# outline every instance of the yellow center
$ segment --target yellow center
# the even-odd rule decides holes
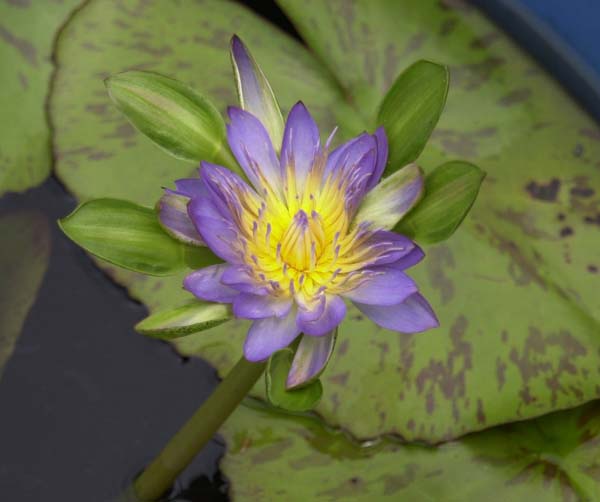
[[[364,258],[360,244],[367,237],[357,226],[350,228],[350,217],[345,206],[346,182],[331,174],[322,182],[326,158],[319,158],[303,182],[303,186],[299,188],[292,167],[288,168],[281,193],[263,180],[265,187],[261,198],[249,190],[239,194],[238,223],[243,237],[240,250],[258,280],[268,283],[283,295],[301,293],[310,298],[324,289],[335,291],[348,286],[348,280],[355,280],[355,274],[347,275],[362,268]]]

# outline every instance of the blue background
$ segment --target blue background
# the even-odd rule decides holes
[[[580,103],[587,112],[600,121],[600,0],[472,0],[472,3],[479,7],[494,21],[545,66],[571,93]]]

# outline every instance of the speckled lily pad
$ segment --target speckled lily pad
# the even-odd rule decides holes
[[[2,77],[2,90],[0,94],[0,107],[3,119],[0,124],[0,195],[7,191],[21,191],[36,185],[44,180],[51,168],[50,132],[45,109],[45,104],[52,71],[51,54],[56,33],[71,12],[82,0],[54,0],[42,1],[20,0],[7,0],[0,3],[0,73]]]
[[[576,409],[553,414],[527,422],[502,426],[436,447],[400,444],[394,438],[385,438],[375,442],[359,443],[340,432],[325,428],[317,421],[306,418],[276,415],[272,413],[241,407],[226,424],[223,431],[227,439],[228,452],[221,465],[224,474],[233,481],[230,491],[233,500],[290,501],[359,501],[462,502],[469,501],[560,502],[593,501],[600,499],[600,457],[597,444],[600,432],[600,406],[595,403]]]
[[[160,187],[192,172],[194,166],[168,158],[130,127],[110,103],[102,84],[102,77],[131,68],[155,70],[182,80],[211,96],[222,109],[236,98],[226,46],[233,31],[244,39],[268,75],[285,111],[298,99],[304,100],[326,132],[337,121],[346,137],[372,124],[379,101],[399,70],[421,57],[450,64],[451,84],[446,109],[420,161],[426,171],[449,159],[465,158],[489,172],[474,209],[458,232],[448,242],[427,248],[428,258],[413,274],[438,313],[443,326],[426,334],[407,336],[380,330],[351,309],[339,332],[338,347],[323,378],[324,394],[317,411],[331,425],[341,425],[362,439],[392,432],[410,440],[437,442],[500,423],[533,417],[558,409],[571,407],[600,396],[598,355],[600,351],[599,240],[600,132],[547,75],[476,11],[456,3],[415,0],[378,2],[281,0],[281,4],[317,56],[239,6],[224,1],[185,2],[173,9],[160,2],[91,1],[77,14],[62,35],[58,45],[59,70],[51,103],[52,118],[56,126],[57,174],[78,198],[120,197],[151,205],[160,195]],[[247,323],[235,321],[175,342],[181,352],[205,357],[224,373],[238,360]],[[152,309],[175,305],[189,298],[181,289],[181,277],[158,280],[112,270],[115,278]]]

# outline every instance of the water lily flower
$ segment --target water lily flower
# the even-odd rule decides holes
[[[242,91],[246,89],[244,108],[230,107],[228,113],[227,139],[231,150],[247,179],[222,166],[203,161],[197,178],[177,180],[175,190],[167,190],[159,205],[161,221],[173,234],[190,242],[207,246],[224,262],[192,272],[184,279],[184,287],[201,300],[231,304],[235,317],[252,320],[244,345],[244,356],[250,361],[264,361],[276,351],[288,346],[302,334],[287,382],[289,389],[303,385],[321,372],[331,354],[337,328],[347,313],[346,301],[350,301],[365,315],[381,327],[404,333],[421,332],[439,325],[434,312],[405,271],[423,259],[424,252],[410,239],[391,230],[419,199],[423,190],[423,177],[419,168],[412,164],[381,180],[387,162],[388,144],[382,127],[373,134],[364,133],[334,149],[331,145],[335,130],[323,144],[317,125],[302,101],[293,106],[280,132],[273,120],[271,91],[264,77],[239,40],[233,39],[233,55]]]

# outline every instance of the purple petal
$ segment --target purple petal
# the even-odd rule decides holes
[[[344,297],[348,298],[355,302],[372,305],[396,305],[402,302],[408,297],[418,291],[417,285],[411,278],[401,271],[391,267],[380,267],[378,268],[364,271],[365,279],[354,289],[343,293]]]
[[[397,233],[384,230],[379,230],[374,232],[370,232],[371,235],[358,246],[353,249],[349,256],[365,256],[364,265],[370,267],[390,264],[396,262],[411,252],[415,246],[414,242],[402,235]]]
[[[323,294],[307,299],[300,295],[297,296],[296,300],[299,306],[299,317],[305,322],[313,321],[319,318],[323,313],[325,308],[326,298],[327,297]]]
[[[439,322],[436,317],[431,307],[421,294],[415,293],[406,299],[404,302],[397,305],[389,306],[368,305],[355,302],[356,307],[364,314],[381,327],[403,333],[418,333],[439,326]]]
[[[345,174],[354,170],[364,156],[371,151],[377,152],[377,144],[375,137],[363,132],[362,134],[335,149],[328,157],[324,176],[341,171]],[[370,166],[363,166],[368,170],[367,174],[371,175],[375,169],[376,159],[376,154]]]
[[[200,197],[191,200],[188,206],[188,213],[191,219],[206,245],[218,256],[224,260],[229,261],[234,263],[239,261],[239,255],[236,251],[235,245],[237,244],[238,235],[235,227],[231,220],[225,217],[220,213],[212,202],[206,197]]]
[[[187,209],[188,198],[171,192],[165,192],[157,204],[157,208],[159,221],[167,233],[168,233],[176,239],[191,245],[203,246],[204,242],[191,220],[188,214]]]
[[[325,176],[340,169],[344,169],[347,164],[351,165],[356,163],[364,154],[373,149],[376,149],[376,143],[373,137],[366,133],[363,133],[358,136],[339,146],[329,154],[325,171]]]
[[[235,297],[239,295],[238,291],[221,283],[221,278],[224,272],[228,268],[228,264],[220,264],[207,267],[193,272],[184,279],[184,288],[192,293],[197,297],[203,300],[224,303],[231,303]]]
[[[202,168],[200,173],[201,179],[205,186],[205,196],[208,197],[223,216],[234,221],[242,212],[242,199],[248,200],[258,204],[256,194],[246,183],[241,177],[224,167],[202,161]]]
[[[374,134],[377,145],[377,156],[376,165],[367,185],[366,191],[369,191],[377,185],[386,167],[388,156],[388,141],[383,127],[379,127]]]
[[[265,361],[273,353],[286,347],[299,335],[300,331],[296,324],[295,320],[296,314],[295,309],[291,309],[287,316],[281,318],[273,317],[254,321],[250,328],[244,344],[244,355],[247,360],[253,362]]]
[[[184,197],[192,198],[205,195],[206,193],[206,188],[203,181],[199,178],[185,178],[174,181],[176,188],[173,192],[179,195],[186,196]]]
[[[260,295],[245,293],[241,293],[235,299],[233,303],[233,312],[236,317],[248,319],[263,319],[269,317],[283,317],[287,315],[291,309],[292,303],[290,298],[271,296],[273,295]]]
[[[334,150],[328,158],[325,173],[325,180],[330,176],[334,176],[336,180],[343,180],[346,186],[344,196],[346,209],[351,215],[359,205],[366,192],[366,188],[377,164],[377,142],[374,136],[364,133]]]
[[[222,282],[240,292],[253,294],[256,295],[266,295],[271,291],[264,283],[258,282],[245,266],[230,266],[225,272],[222,278]]]
[[[318,127],[308,111],[302,102],[298,102],[290,111],[287,120],[284,133],[281,154],[281,170],[285,174],[287,166],[293,166],[296,178],[296,183],[297,189],[301,194],[305,181],[308,172],[314,164],[315,157],[320,149],[320,139]]]
[[[396,268],[399,270],[404,270],[414,266],[422,260],[425,256],[425,254],[421,248],[415,244],[413,249],[407,254],[396,261],[390,264],[389,266]]]
[[[268,131],[273,144],[277,147],[281,144],[283,129],[283,119],[273,92],[264,74],[240,39],[234,35],[231,41],[231,53],[237,84],[240,101],[242,108],[254,115],[261,121]]]
[[[287,389],[296,388],[305,385],[315,380],[322,373],[330,358],[334,348],[337,333],[335,329],[325,335],[319,337],[307,335],[303,335],[297,349],[287,378],[286,385]]]
[[[300,330],[306,334],[314,336],[323,336],[336,327],[337,327],[344,317],[346,312],[346,305],[341,297],[332,295],[326,295],[324,309],[319,317],[314,318],[314,313],[308,311],[308,317],[305,311],[299,310],[297,319],[297,323]]]
[[[281,175],[280,166],[267,131],[258,119],[251,114],[241,109],[231,106],[228,110],[231,122],[227,127],[228,142],[232,151],[238,162],[258,192],[262,194],[265,185],[269,185],[276,193],[280,193],[281,183]]]

